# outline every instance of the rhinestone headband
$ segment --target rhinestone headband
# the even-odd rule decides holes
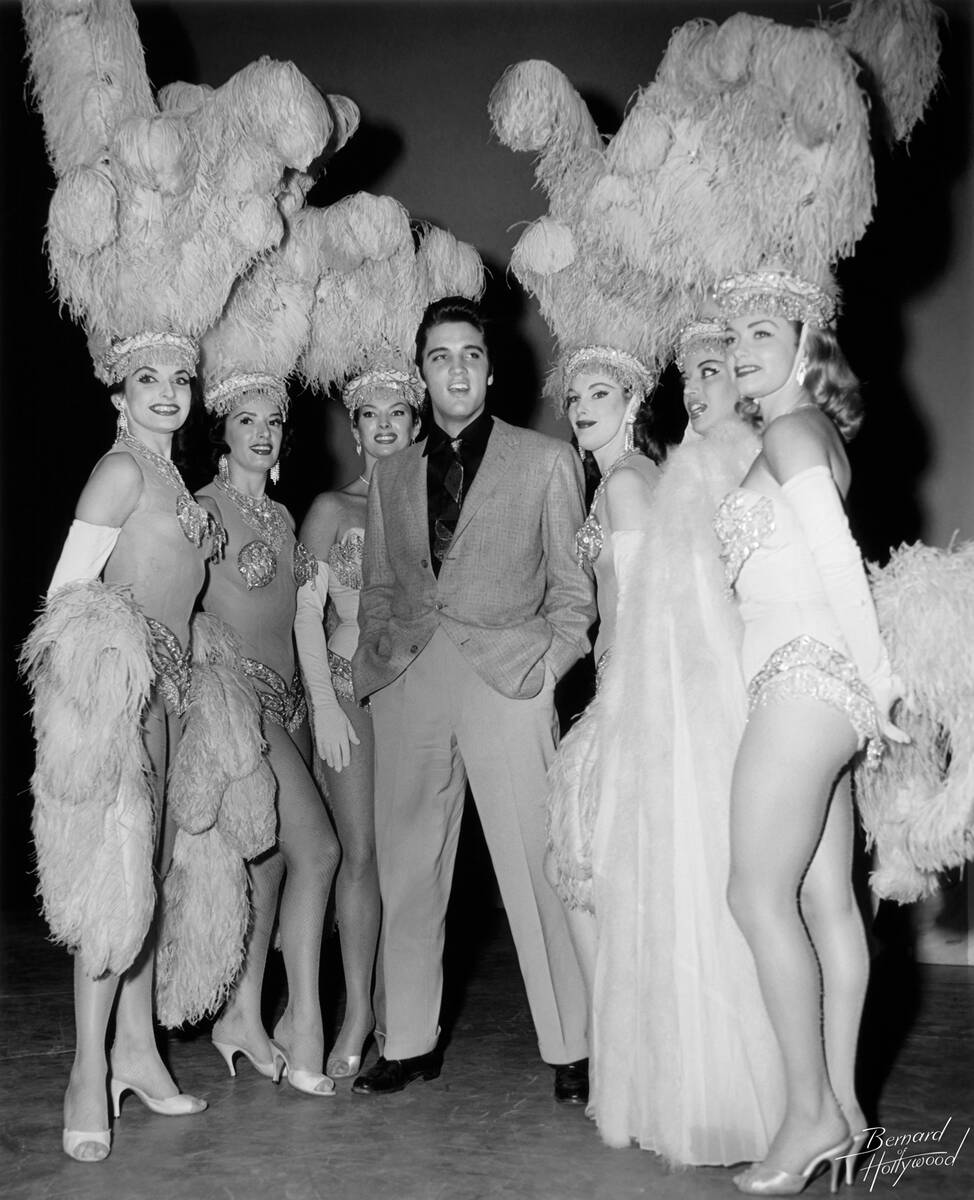
[[[199,354],[199,346],[195,339],[175,333],[146,331],[129,337],[113,340],[107,349],[95,363],[95,374],[101,381],[110,385],[120,382],[137,369],[155,362],[162,362],[183,367],[194,375]]]
[[[281,404],[283,418],[287,419],[289,403],[285,382],[277,376],[255,373],[233,375],[204,392],[204,404],[208,412],[217,416],[225,416],[248,394],[255,394],[276,400]]]
[[[365,401],[367,392],[372,389],[385,387],[400,390],[411,407],[418,411],[421,409],[425,393],[425,387],[419,376],[414,373],[391,368],[375,368],[353,378],[344,385],[342,392],[342,399],[349,413],[353,414]]]
[[[698,344],[720,350],[722,354],[726,351],[728,338],[726,328],[723,322],[714,318],[705,318],[689,322],[681,328],[678,334],[674,359],[681,372],[684,370],[686,358],[691,349]]]
[[[610,346],[597,345],[582,347],[574,351],[565,362],[563,369],[563,378],[565,389],[571,377],[577,373],[583,364],[597,363],[606,367],[623,385],[641,393],[645,397],[656,382],[656,374],[633,355]]]
[[[720,281],[714,290],[714,296],[725,317],[736,317],[746,312],[765,311],[793,320],[825,328],[834,322],[837,310],[836,299],[817,285],[790,272],[769,270],[731,276]]]

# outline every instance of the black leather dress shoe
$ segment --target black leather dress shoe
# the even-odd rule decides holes
[[[435,1050],[426,1054],[401,1060],[389,1060],[380,1056],[371,1068],[356,1078],[351,1089],[353,1093],[365,1095],[375,1095],[390,1094],[401,1091],[410,1083],[418,1079],[431,1080],[439,1076],[441,1068],[441,1058],[439,1052]]]
[[[588,1059],[555,1066],[554,1099],[561,1103],[586,1104],[589,1096],[589,1082]]]

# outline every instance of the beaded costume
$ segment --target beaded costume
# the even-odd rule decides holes
[[[751,709],[780,697],[810,696],[835,706],[847,716],[857,732],[860,747],[868,744],[870,761],[877,764],[882,748],[875,704],[851,659],[821,583],[816,564],[805,544],[800,526],[784,496],[773,496],[738,487],[724,498],[714,519],[727,586],[735,591],[746,630],[741,656]]]

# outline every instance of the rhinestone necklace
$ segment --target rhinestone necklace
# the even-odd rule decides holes
[[[593,495],[586,519],[575,535],[575,557],[580,567],[585,561],[593,565],[600,555],[604,541],[604,533],[596,515],[596,507],[604,492],[610,477],[638,451],[626,450],[610,465],[602,476]]]
[[[116,445],[121,444],[125,446],[151,468],[177,492],[176,516],[181,529],[186,538],[198,547],[206,547],[206,554],[209,559],[219,558],[226,542],[226,534],[214,517],[195,501],[178,469],[170,459],[154,451],[128,432],[116,439]]]
[[[222,490],[236,507],[243,522],[262,537],[275,554],[279,553],[288,532],[287,523],[276,503],[265,494],[259,497],[251,496],[241,491],[224,479],[217,477],[215,485]]]

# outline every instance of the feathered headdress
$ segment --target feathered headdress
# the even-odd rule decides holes
[[[323,267],[311,316],[311,336],[298,368],[307,385],[323,391],[339,385],[347,409],[352,414],[375,389],[394,388],[417,410],[423,401],[424,387],[413,362],[415,335],[427,304],[452,294],[478,299],[484,287],[484,268],[475,248],[432,226],[420,227],[416,246],[407,211],[393,198],[361,192],[339,201],[323,213],[321,250]]]
[[[870,222],[875,197],[867,96],[860,84],[860,68],[847,47],[883,67],[875,72],[878,85],[907,74],[916,82],[896,107],[901,131],[913,126],[936,77],[936,32],[931,6],[924,0],[858,0],[846,22],[828,27],[796,29],[740,13],[719,24],[692,20],[674,32],[653,83],[641,93],[606,152],[606,169],[584,199],[583,231],[610,256],[634,269],[658,271],[681,284],[693,307],[721,280],[718,294],[725,311],[735,312],[757,300],[790,317],[827,325],[835,316],[838,294],[830,271],[839,257],[850,254]],[[913,37],[912,28],[918,21],[924,36]]]
[[[134,15],[128,0],[24,0],[32,86],[44,120],[48,153],[59,182],[50,205],[47,241],[52,275],[62,302],[86,329],[97,376],[106,382],[117,382],[148,358],[163,355],[192,369],[196,361],[196,339],[218,318],[235,277],[280,241],[284,229],[278,200],[282,193],[285,207],[293,202],[294,189],[283,186],[289,172],[302,171],[329,145],[341,144],[358,121],[355,106],[343,97],[322,97],[294,65],[264,58],[245,67],[220,88],[176,83],[152,97]]]
[[[202,338],[200,367],[205,408],[211,413],[222,417],[247,395],[271,396],[279,402],[286,417],[288,404],[287,381],[310,337],[310,317],[323,262],[322,246],[325,215],[322,209],[304,208],[290,218],[282,245],[253,266],[235,285],[222,317]]]
[[[571,375],[586,365],[606,371],[626,387],[645,397],[653,388],[675,332],[668,291],[655,272],[621,265],[615,256],[606,256],[585,233],[583,217],[586,198],[606,169],[606,147],[581,96],[562,73],[545,61],[531,60],[510,67],[494,87],[488,106],[495,134],[507,147],[536,153],[536,179],[549,198],[549,213],[527,227],[512,250],[511,269],[522,285],[538,299],[540,309],[557,342],[556,361],[546,384],[546,393],[560,403]]]

